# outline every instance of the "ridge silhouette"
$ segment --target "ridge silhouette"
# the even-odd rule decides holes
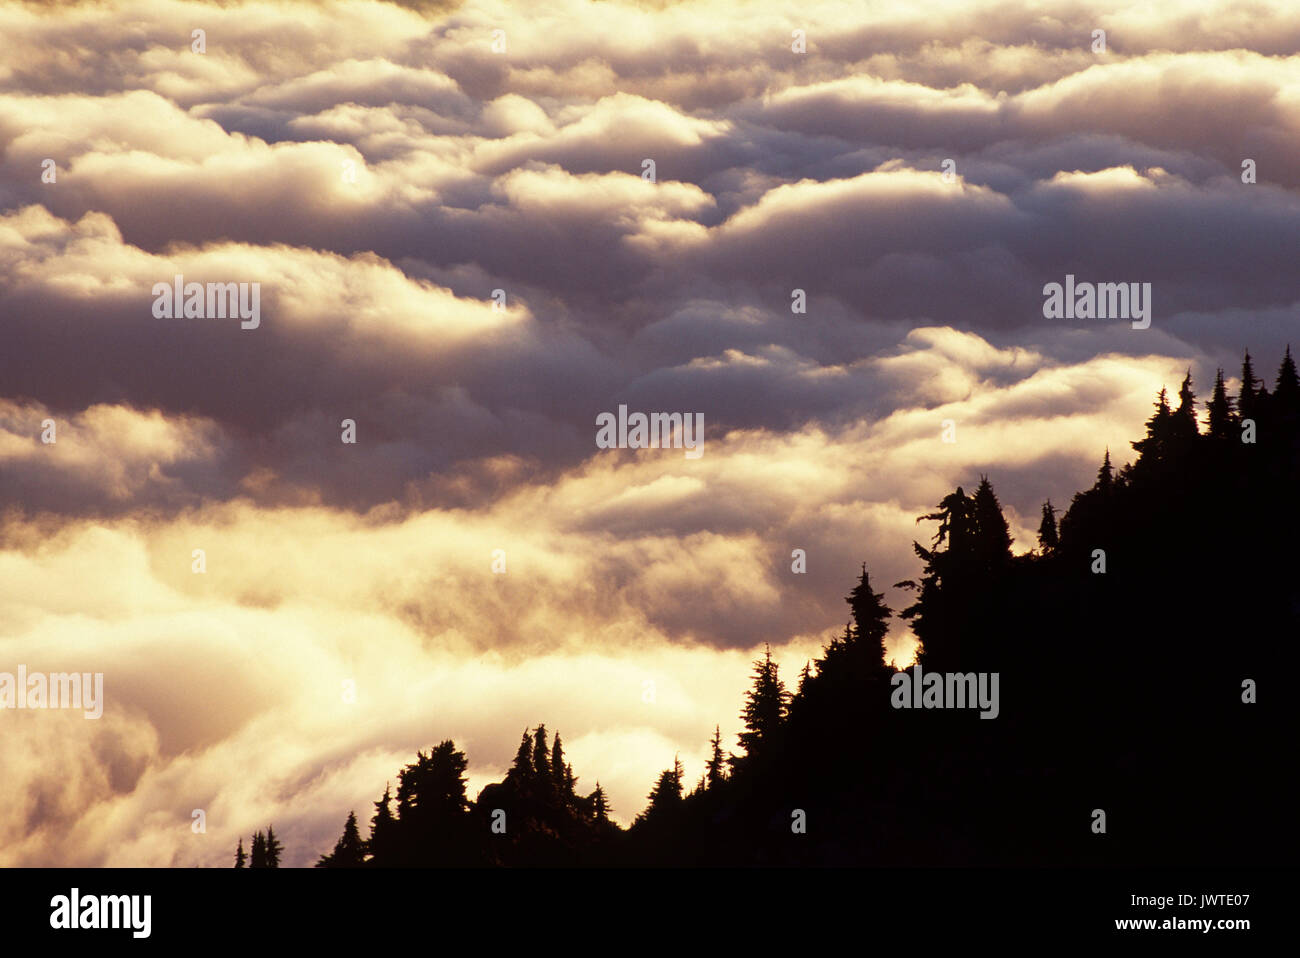
[[[985,476],[970,496],[960,486],[917,522],[938,523],[929,545],[912,544],[924,567],[918,579],[899,583],[915,600],[899,613],[921,643],[918,660],[924,672],[999,672],[1002,704],[996,720],[982,721],[974,709],[893,709],[884,640],[894,613],[873,589],[865,563],[849,596],[850,620],[788,692],[769,651],[755,662],[737,755],[725,755],[717,728],[701,783],[685,793],[680,762],[662,772],[630,829],[617,827],[600,784],[583,796],[557,734],[549,747],[545,726],[525,730],[510,772],[469,801],[465,789],[466,756],[447,740],[399,772],[395,813],[387,786],[363,841],[351,812],[338,843],[317,867],[612,865],[1262,865],[1294,861],[1292,692],[1300,611],[1296,551],[1300,529],[1300,380],[1288,346],[1270,394],[1245,355],[1239,394],[1230,398],[1219,369],[1202,433],[1190,374],[1181,382],[1176,409],[1162,388],[1133,463],[1116,471],[1107,448],[1093,486],[1076,494],[1063,515],[1045,500],[1035,550],[1017,555],[995,491]],[[1093,832],[1095,809],[1106,812],[1106,833]],[[254,838],[254,859],[266,854],[261,833]]]

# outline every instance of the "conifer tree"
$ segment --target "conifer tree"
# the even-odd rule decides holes
[[[682,781],[683,769],[676,755],[673,768],[663,771],[649,795],[649,805],[644,814],[647,818],[673,811],[681,805],[683,788]]]
[[[563,797],[571,796],[569,777],[571,773],[571,768],[566,767],[561,741],[560,733],[556,732],[550,755],[551,772],[556,790]]]
[[[1113,469],[1108,448],[1105,451],[1103,463],[1099,468],[1098,474],[1094,485],[1094,489],[1102,494],[1106,494],[1112,491],[1114,483],[1113,474]]]
[[[1300,378],[1297,374],[1297,369],[1288,344],[1284,358],[1280,366],[1273,393],[1273,397],[1284,417],[1295,416],[1300,410]]]
[[[706,765],[706,784],[707,788],[713,788],[720,784],[726,777],[725,769],[726,765],[721,748],[720,726],[715,725],[715,734],[711,741],[711,755]]]
[[[1195,395],[1192,389],[1192,381],[1189,369],[1179,389],[1179,405],[1173,414],[1171,425],[1174,437],[1178,440],[1184,442],[1195,438],[1199,433],[1196,417],[1195,406]]]
[[[789,696],[780,678],[778,665],[771,658],[770,647],[766,647],[764,658],[754,661],[754,687],[746,695],[746,704],[742,714],[746,730],[739,735],[740,742],[745,748],[748,756],[752,757],[775,739],[786,714]]]
[[[1242,367],[1241,384],[1237,403],[1237,407],[1242,418],[1252,418],[1256,411],[1256,398],[1259,384],[1259,380],[1254,375],[1252,361],[1248,350],[1244,356]]]
[[[1166,456],[1169,443],[1173,436],[1172,420],[1173,416],[1168,402],[1167,389],[1162,388],[1158,395],[1155,414],[1146,422],[1146,438],[1131,443],[1134,449],[1140,453],[1139,464],[1150,465],[1154,462],[1162,461]]]
[[[1231,436],[1233,424],[1233,404],[1227,393],[1221,367],[1216,373],[1216,379],[1211,400],[1207,407],[1207,423],[1208,435],[1216,439],[1224,439]]]
[[[1037,535],[1039,545],[1044,555],[1050,553],[1059,546],[1059,537],[1054,508],[1049,499],[1043,503],[1041,520]]]
[[[799,683],[796,690],[795,698],[801,698],[806,695],[812,680],[811,665],[811,661],[806,661],[805,665],[800,672]]]
[[[374,803],[375,812],[370,821],[371,830],[368,847],[376,864],[387,865],[394,863],[399,842],[399,825],[391,810],[392,795],[387,783],[382,798]]]
[[[242,836],[239,838],[236,855],[234,868],[241,869],[246,867],[246,856],[242,844]]]
[[[280,863],[280,858],[283,848],[282,844],[275,838],[273,828],[268,826],[265,842],[265,860],[267,868],[278,868]]]
[[[846,599],[852,610],[853,624],[852,641],[867,660],[868,673],[886,671],[885,658],[887,652],[885,643],[892,611],[883,601],[884,593],[874,593],[870,585],[867,571],[863,563],[858,583]]]
[[[608,815],[610,808],[605,794],[598,780],[595,789],[590,797],[590,802],[594,815],[595,821],[599,823],[609,823]]]
[[[529,730],[525,729],[518,749],[511,768],[507,774],[507,778],[521,782],[525,782],[533,778],[534,770],[532,760],[532,742]]]
[[[1001,568],[1010,560],[1012,539],[1007,522],[1002,512],[1000,504],[987,477],[983,475],[972,502],[972,512],[975,528],[976,553],[979,560],[986,569],[992,570]],[[1107,469],[1110,460],[1107,456]]]
[[[535,732],[532,759],[534,769],[539,780],[549,782],[551,776],[545,725],[539,724]]]
[[[266,855],[266,844],[264,835],[259,830],[252,836],[251,853],[248,868],[263,868],[267,867]]]
[[[343,833],[330,854],[321,856],[315,867],[326,868],[347,868],[360,867],[364,862],[366,851],[365,844],[360,837],[355,812],[350,812],[346,821]]]

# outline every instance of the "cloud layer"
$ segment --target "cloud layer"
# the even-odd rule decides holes
[[[598,776],[626,821],[676,751],[697,775],[713,724],[733,737],[750,656],[770,641],[790,677],[848,615],[843,600],[864,560],[878,589],[915,574],[916,518],[953,487],[991,475],[1021,551],[1032,548],[1039,504],[1088,484],[1105,448],[1123,462],[1155,392],[1190,370],[1202,390],[1245,349],[1272,359],[1295,328],[1300,299],[1300,12],[1288,4],[1071,5],[1050,15],[1023,2],[951,3],[940,17],[912,5],[815,3],[784,12],[745,2],[407,4],[116,0],[66,6],[0,2],[0,9],[0,228],[0,669],[104,671],[105,718],[5,711],[0,864],[226,865],[236,837],[274,821],[293,865],[310,863],[418,749],[449,736],[470,750],[472,792],[505,769],[524,725],[557,726],[588,789]],[[1152,283],[1153,324],[1043,318],[1043,287],[1070,274],[1082,281]],[[704,413],[705,454],[597,449],[595,417],[618,409]],[[260,284],[261,321],[154,318],[153,286],[185,282]],[[914,643],[900,625],[890,647],[905,662]],[[190,831],[192,809],[207,811],[208,832]],[[792,550],[807,551],[807,574],[791,572]]]

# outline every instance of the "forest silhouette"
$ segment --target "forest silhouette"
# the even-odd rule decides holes
[[[466,792],[467,757],[449,740],[418,754],[376,802],[364,840],[352,812],[338,841],[316,867],[635,865],[1256,865],[1289,862],[1295,848],[1291,778],[1294,719],[1289,707],[1300,612],[1296,582],[1300,476],[1300,384],[1289,347],[1270,392],[1245,356],[1238,396],[1229,396],[1220,370],[1201,422],[1189,372],[1174,407],[1162,389],[1132,464],[1116,471],[1107,449],[1093,486],[1076,494],[1063,515],[1045,501],[1035,549],[1017,556],[993,485],[983,476],[972,495],[958,487],[924,517],[934,535],[913,548],[924,566],[918,580],[898,583],[914,600],[895,614],[874,590],[865,563],[848,597],[849,622],[788,689],[769,653],[755,663],[736,755],[726,751],[716,728],[703,778],[688,790],[679,761],[661,773],[631,827],[618,827],[599,782],[584,795],[561,742],[542,725],[524,731],[509,773],[470,800]],[[1000,673],[1001,712],[990,722],[973,709],[895,709],[884,641],[894,614],[911,623],[925,672]],[[255,837],[254,855],[266,859],[265,841]]]

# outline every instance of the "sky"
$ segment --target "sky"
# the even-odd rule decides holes
[[[1220,366],[1233,386],[1246,348],[1270,381],[1300,313],[1300,7],[1288,2],[1053,3],[629,2],[625,0],[438,3],[122,0],[80,4],[0,2],[0,671],[103,672],[103,717],[56,709],[0,711],[0,865],[228,866],[237,840],[273,822],[289,865],[310,865],[420,750],[450,738],[469,754],[469,797],[505,772],[525,727],[558,728],[584,793],[599,780],[625,823],[676,755],[697,781],[715,724],[732,750],[752,661],[769,643],[787,681],[843,626],[861,563],[897,610],[931,529],[915,520],[955,487],[991,478],[1021,553],[1034,547],[1040,507],[1090,485],[1106,449],[1122,465],[1162,385],[1175,392],[1187,369],[1204,399]],[[703,414],[704,450],[598,448],[597,416],[627,410]],[[1045,284],[1150,283],[1150,327],[1121,318],[1046,318]],[[157,317],[155,286],[186,281],[259,284],[260,319]],[[897,620],[888,647],[901,668],[916,644]]]

